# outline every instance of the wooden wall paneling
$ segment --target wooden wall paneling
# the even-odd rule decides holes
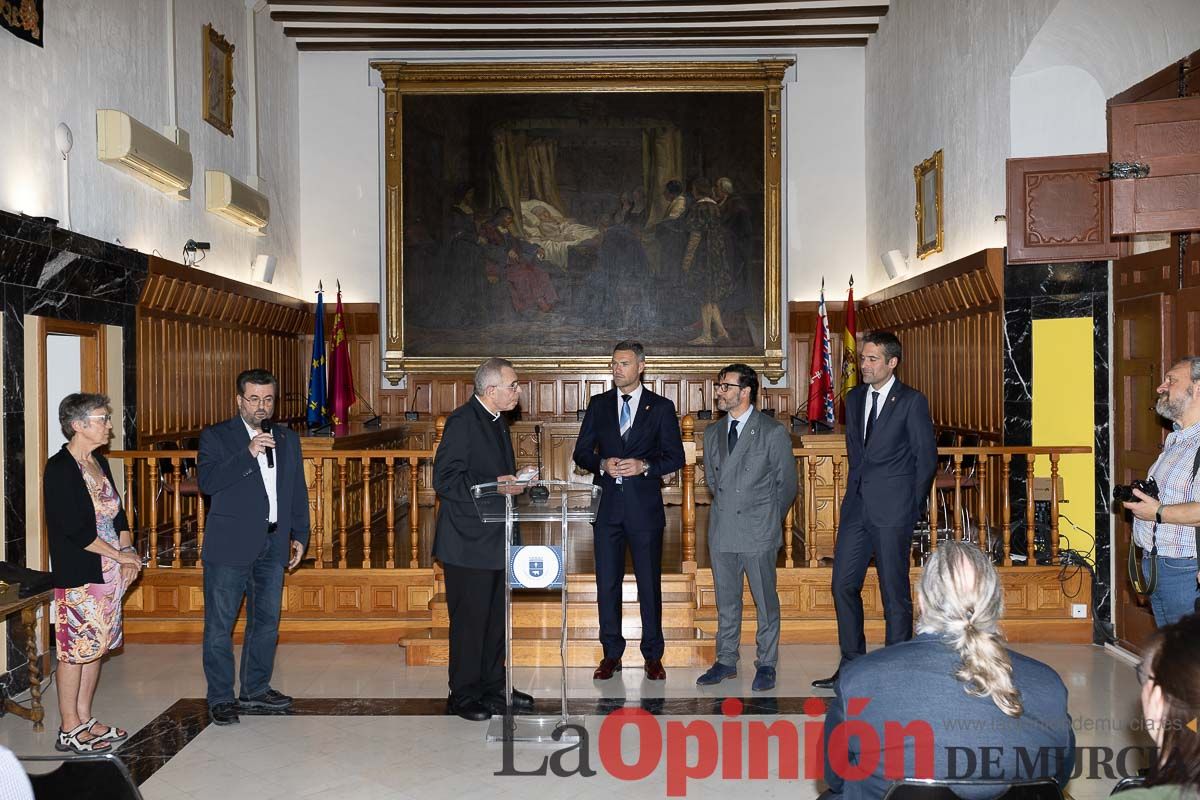
[[[137,350],[139,439],[141,445],[195,435],[201,427],[229,416],[236,374],[249,366],[263,366],[273,371],[280,380],[280,419],[301,413],[307,386],[307,372],[301,369],[300,340],[305,321],[305,306],[301,301],[157,258],[151,258],[149,275],[139,302],[137,326],[139,346]]]
[[[860,331],[889,329],[897,333],[904,346],[904,355],[899,377],[928,396],[935,425],[963,432],[973,432],[990,441],[1003,440],[1003,381],[1002,324],[1003,250],[990,248],[867,296],[859,309]]]

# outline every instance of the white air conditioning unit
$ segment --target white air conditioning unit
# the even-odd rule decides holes
[[[268,224],[270,214],[268,198],[264,194],[237,180],[225,172],[213,170],[205,170],[206,207],[208,211],[244,227],[259,235]]]
[[[135,177],[176,199],[182,199],[191,185],[193,173],[192,156],[187,146],[178,144],[121,111],[110,109],[97,109],[97,151],[98,159]]]

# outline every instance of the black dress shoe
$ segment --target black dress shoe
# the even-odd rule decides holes
[[[812,681],[812,687],[820,689],[833,689],[838,680],[840,673],[840,669],[831,676]]]
[[[209,715],[212,722],[217,725],[222,726],[239,723],[240,721],[236,704],[232,702],[223,702],[209,706]]]
[[[467,699],[460,701],[448,700],[446,715],[455,715],[470,721],[485,721],[490,719],[493,714],[492,710],[482,702],[474,699]]]
[[[530,694],[514,689],[512,691],[512,704],[514,709],[522,711],[531,711],[534,707],[534,698]]]
[[[489,709],[494,715],[501,716],[507,711],[504,696],[501,692],[484,696],[481,703]],[[512,695],[512,711],[517,712],[525,712],[532,711],[534,707],[534,697],[514,689]]]
[[[621,659],[604,657],[594,672],[593,677],[594,680],[607,680],[612,678],[615,672],[621,672]]]

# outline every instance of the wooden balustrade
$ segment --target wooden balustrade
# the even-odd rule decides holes
[[[397,565],[396,525],[407,520],[400,537],[407,537],[409,546],[399,548],[409,568],[420,568],[422,550],[428,563],[428,547],[422,548],[421,534],[432,530],[434,492],[430,484],[433,450],[344,450],[334,452],[316,449],[303,453],[310,511],[311,529],[308,556],[314,568],[393,568]],[[137,545],[145,555],[147,568],[199,566],[204,536],[206,506],[198,492],[188,496],[183,465],[195,462],[197,451],[128,450],[111,452],[108,458],[123,461],[125,504]],[[381,540],[382,547],[375,548],[375,538]]]
[[[314,569],[428,568],[436,499],[430,481],[434,450],[372,450],[304,451],[312,527],[308,557]],[[1017,519],[1024,523],[1025,554],[1035,554],[1035,501],[1032,480],[1039,465],[1049,465],[1048,558],[1056,564],[1059,548],[1059,466],[1062,455],[1092,452],[1088,447],[1017,447],[983,446],[939,448],[944,467],[930,492],[927,514],[918,526],[914,540],[922,554],[935,550],[940,539],[970,540],[992,553],[998,564],[1012,566],[1012,528]],[[185,464],[194,463],[196,451],[114,451],[109,457],[124,461],[125,497],[136,541],[148,556],[147,568],[198,566],[205,532],[205,503],[186,490]],[[800,487],[784,523],[784,564],[789,568],[827,566],[831,563],[849,471],[842,441],[829,439],[817,447],[794,448]],[[710,502],[703,478],[702,451],[681,469],[681,572],[697,571],[697,504]],[[1014,518],[1010,485],[1014,458],[1024,461],[1024,513]],[[695,425],[689,416],[681,422],[685,441],[693,441]]]
[[[924,554],[936,549],[939,539],[972,540],[993,555],[999,565],[1012,566],[1011,536],[1013,523],[1011,485],[1013,457],[1024,459],[1025,513],[1017,518],[1024,522],[1025,554],[1035,554],[1035,519],[1034,476],[1039,465],[1049,465],[1049,490],[1046,558],[1057,564],[1059,554],[1059,466],[1062,455],[1091,453],[1087,446],[1037,447],[980,446],[938,448],[940,462],[947,463],[930,489],[927,515],[919,522],[914,541]],[[814,567],[831,564],[847,474],[843,441],[830,439],[818,447],[793,449],[800,485],[796,502],[784,525],[785,564],[791,566],[796,536],[803,536],[803,551],[808,553],[807,566]],[[794,523],[796,519],[803,521],[799,530]]]

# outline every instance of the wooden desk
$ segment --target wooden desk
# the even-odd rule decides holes
[[[37,611],[39,607],[49,604],[53,597],[53,590],[48,590],[41,593],[0,605],[0,619],[20,611],[26,634],[26,651],[31,698],[30,705],[26,707],[10,697],[6,697],[4,703],[5,711],[34,722],[33,732],[43,732],[44,709],[41,700],[41,665],[37,649]]]

